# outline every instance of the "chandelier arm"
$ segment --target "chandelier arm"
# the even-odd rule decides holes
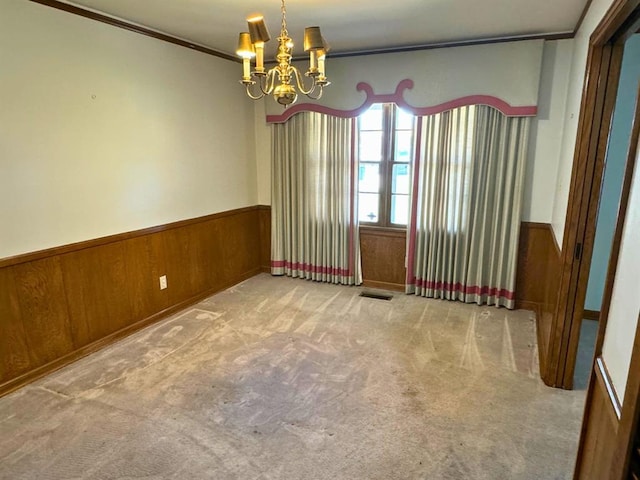
[[[301,74],[299,70],[294,66],[290,66],[290,74],[295,77],[298,90],[304,95],[309,96],[316,90],[316,85],[314,81],[309,89],[305,89],[304,82],[301,78]]]
[[[312,95],[314,91],[316,91],[315,84],[314,87],[312,90],[307,96],[313,100],[318,100],[322,97],[323,91],[323,87],[321,84],[319,87],[317,96]]]
[[[246,92],[249,97],[254,100],[258,100],[266,96],[266,94],[261,91],[260,94],[256,95],[254,95],[251,91],[251,86],[254,84],[246,84]]]
[[[276,75],[275,69],[270,69],[264,79],[264,86],[261,78],[260,84],[260,88],[264,96],[269,95],[273,92],[275,81],[275,73]]]
[[[264,77],[265,78],[261,77],[260,76],[259,81],[258,83],[262,94],[266,96],[269,93],[266,88],[268,84],[268,75]]]

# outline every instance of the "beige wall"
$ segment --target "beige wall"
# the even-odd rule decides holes
[[[573,50],[573,39],[545,42],[540,78],[538,105],[538,115],[533,119],[525,178],[525,187],[522,216],[523,221],[550,223],[552,218],[555,184],[558,172],[569,76]]]
[[[515,106],[536,105],[543,48],[543,40],[527,41],[445,48],[407,52],[339,58],[327,58],[327,74],[332,82],[318,102],[312,102],[306,98],[300,98],[298,102],[322,104],[329,107],[348,110],[360,107],[366,98],[365,92],[358,91],[356,87],[359,82],[368,82],[376,94],[387,94],[394,93],[397,85],[404,79],[411,79],[414,83],[413,88],[404,92],[404,98],[411,105],[417,107],[431,106],[469,95],[480,94],[497,96]],[[282,114],[282,107],[271,101],[267,106],[267,114]],[[303,72],[308,67],[307,63],[302,62],[297,65]]]
[[[266,123],[265,103],[271,99],[264,100],[255,102],[255,140],[258,198],[258,203],[262,205],[271,205],[271,129]]]
[[[36,250],[251,205],[257,203],[253,105],[237,84],[238,64],[23,0],[2,0],[0,22],[0,258]]]
[[[577,127],[586,67],[586,63],[590,36],[601,20],[614,0],[593,0],[581,26],[574,40],[574,52],[570,72],[564,120],[563,134],[555,192],[552,220],[552,225],[555,236],[562,247],[564,232],[575,144],[577,136]]]

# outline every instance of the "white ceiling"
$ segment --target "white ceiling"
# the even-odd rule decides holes
[[[333,52],[343,53],[484,39],[573,32],[588,0],[309,0],[287,0],[287,20],[289,32],[296,43],[296,54],[300,55],[304,26],[319,25]],[[264,13],[272,38],[270,45],[273,50],[280,25],[280,0],[75,0],[65,2],[141,25],[227,54],[234,54],[238,32],[247,30],[245,18],[251,14]]]

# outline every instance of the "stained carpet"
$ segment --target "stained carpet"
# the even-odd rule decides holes
[[[292,279],[259,275],[104,349],[0,400],[0,479],[220,479],[224,480],[313,479],[571,479],[585,393],[547,388],[539,379],[534,314],[396,294],[390,302],[360,297],[361,288],[333,286]]]

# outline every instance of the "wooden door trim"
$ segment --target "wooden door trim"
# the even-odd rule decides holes
[[[614,44],[616,37],[620,37],[622,28],[640,4],[640,0],[616,0],[591,36],[580,112],[564,234],[561,264],[561,276],[558,300],[552,324],[552,331],[547,366],[541,377],[548,385],[565,388],[572,388],[575,353],[569,349],[576,349],[579,330],[573,322],[581,320],[582,312],[576,311],[576,300],[585,290],[593,244],[602,175],[604,166],[609,127],[612,119],[622,55],[622,47]],[[573,258],[579,243],[582,247],[581,259],[577,261]]]
[[[606,160],[609,135],[616,103],[623,55],[623,44],[609,45],[604,48],[610,56],[607,70],[601,73],[607,77],[606,90],[603,91],[603,102],[599,130],[592,130],[589,148],[590,161],[585,177],[580,203],[588,208],[580,209],[576,239],[582,246],[581,259],[572,265],[571,273],[572,297],[566,297],[569,304],[573,298],[572,304],[566,311],[571,317],[571,326],[565,333],[563,340],[567,346],[560,357],[561,363],[564,367],[558,374],[557,380],[564,388],[573,389],[573,379],[584,305],[589,277],[598,215],[600,195]]]
[[[627,158],[615,230],[607,273],[594,355],[596,359],[601,356],[619,257],[619,253],[632,183],[640,142],[640,87],[636,97],[636,105]],[[633,434],[633,428],[636,424],[639,413],[638,402],[640,395],[640,329],[637,329],[634,344],[628,379],[622,409],[613,463],[611,479],[623,479],[628,463],[630,451],[629,441]],[[580,440],[577,456],[574,478],[579,478],[579,470],[584,452],[584,440],[592,409],[593,392],[596,387],[596,368],[592,369],[586,397]]]

